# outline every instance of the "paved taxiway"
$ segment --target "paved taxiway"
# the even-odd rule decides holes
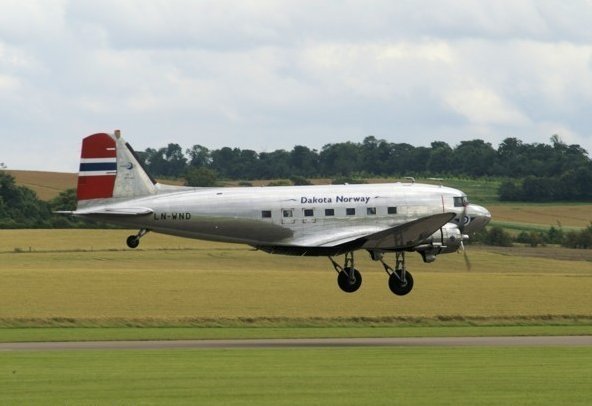
[[[69,350],[131,350],[154,349],[199,348],[273,348],[322,347],[390,347],[416,346],[455,347],[480,346],[492,347],[539,346],[592,346],[592,336],[520,336],[516,337],[441,337],[419,338],[326,338],[304,339],[255,339],[233,340],[186,340],[164,341],[99,341],[77,342],[45,342],[23,343],[0,343],[0,351],[24,351]]]

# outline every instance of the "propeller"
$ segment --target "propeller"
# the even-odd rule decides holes
[[[472,267],[471,263],[464,245],[464,243],[461,239],[460,248],[461,252],[462,251],[465,263],[465,265],[468,271],[471,271]],[[465,236],[466,235],[463,235],[463,241]]]
[[[459,226],[458,226],[461,233],[462,234],[464,235],[464,228],[468,222],[469,221],[465,221],[466,218],[468,220],[467,213],[468,203],[465,202],[463,205],[463,210],[461,214],[461,216],[459,220]]]
[[[466,249],[465,250],[464,240],[470,237],[468,235],[464,234],[464,230],[465,226],[468,222],[467,211],[468,203],[465,203],[461,216],[458,227],[461,234],[460,250],[462,251],[466,267],[468,271],[471,271],[471,263],[468,256]]]

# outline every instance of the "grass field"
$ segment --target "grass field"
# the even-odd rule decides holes
[[[401,347],[397,348],[380,348],[205,350],[22,352],[0,354],[0,404],[202,404],[211,405],[394,405],[449,405],[550,404],[589,405],[592,394],[592,348],[425,348]]]
[[[523,259],[484,252],[474,255],[474,272],[464,272],[461,257],[442,262],[440,272],[430,271],[417,261],[410,261],[415,269],[415,289],[412,295],[402,298],[394,297],[386,287],[386,277],[375,264],[359,261],[364,277],[364,289],[352,295],[345,295],[335,285],[336,276],[327,262],[301,259],[301,263],[279,264],[276,259],[261,259],[266,254],[236,251],[202,252],[117,252],[85,253],[70,254],[66,263],[64,254],[10,254],[3,258],[1,274],[0,320],[21,319],[57,320],[61,319],[96,320],[99,324],[118,325],[134,320],[167,325],[184,324],[193,320],[229,318],[278,319],[302,319],[381,318],[386,319],[501,318],[590,317],[592,307],[592,276],[587,270],[591,264],[574,262],[568,271],[557,272],[557,268],[567,266],[560,261],[533,258]],[[519,268],[526,263],[529,269]]]
[[[336,287],[336,275],[327,259],[276,256],[257,252],[243,246],[187,240],[153,234],[146,235],[139,250],[123,249],[128,230],[1,230],[0,239],[0,341],[143,340],[159,339],[436,336],[592,334],[592,260],[581,251],[554,248],[537,257],[528,255],[532,250],[521,248],[499,251],[470,247],[474,270],[466,272],[461,254],[442,255],[434,264],[423,264],[418,255],[410,255],[408,264],[415,278],[415,290],[405,298],[391,295],[380,267],[361,252],[356,259],[365,279],[360,291],[348,296]],[[391,347],[387,348],[323,348],[192,350],[101,350],[0,352],[0,404],[84,404],[329,405],[443,405],[554,404],[588,405],[592,396],[592,347],[475,348]]]
[[[538,226],[547,229],[551,226],[575,227],[586,227],[592,223],[592,204],[507,204],[502,205],[490,205],[486,207],[491,211],[495,223],[519,223]]]
[[[477,321],[504,324],[558,322],[592,320],[592,275],[590,262],[579,258],[557,260],[472,249],[473,272],[466,272],[461,254],[442,255],[434,264],[423,264],[418,255],[410,255],[408,265],[415,278],[415,290],[407,297],[397,297],[391,294],[386,285],[387,278],[379,265],[360,252],[357,265],[363,272],[364,282],[360,291],[350,295],[342,293],[336,286],[336,275],[326,258],[302,258],[269,255],[240,246],[193,241],[151,234],[144,238],[141,251],[121,249],[127,232],[123,230],[4,231],[0,232],[0,320],[2,326],[148,326],[245,325],[269,326],[274,324],[307,326],[375,323],[426,324],[448,321],[454,323]]]

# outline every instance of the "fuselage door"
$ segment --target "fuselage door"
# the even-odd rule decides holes
[[[296,222],[295,215],[295,209],[291,208],[282,208],[281,211],[281,220],[282,224],[293,224]]]

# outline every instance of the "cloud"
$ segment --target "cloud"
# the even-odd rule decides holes
[[[445,101],[452,109],[466,118],[471,124],[484,125],[524,125],[529,120],[514,107],[509,105],[493,90],[482,86],[476,85],[472,87],[467,87],[452,92],[446,96]]]
[[[157,147],[174,141],[187,147],[197,143],[215,148],[228,145],[267,151],[302,144],[318,148],[327,143],[349,140],[359,141],[370,134],[396,142],[427,145],[436,138],[453,144],[465,139],[483,138],[494,145],[510,135],[531,142],[545,142],[555,132],[592,150],[590,109],[592,100],[592,31],[588,29],[592,11],[589,1],[523,1],[517,2],[431,1],[397,2],[323,1],[174,1],[99,1],[3,1],[0,28],[0,138],[20,134],[20,139],[4,151],[12,160],[0,157],[13,167],[70,170],[76,169],[80,137],[93,132],[120,128],[136,148]],[[59,157],[48,163],[47,150],[55,150]]]
[[[2,11],[0,14],[0,38],[7,42],[14,44],[23,44],[31,46],[36,42],[43,42],[60,35],[64,24],[63,15],[66,3],[66,0],[2,0]]]

